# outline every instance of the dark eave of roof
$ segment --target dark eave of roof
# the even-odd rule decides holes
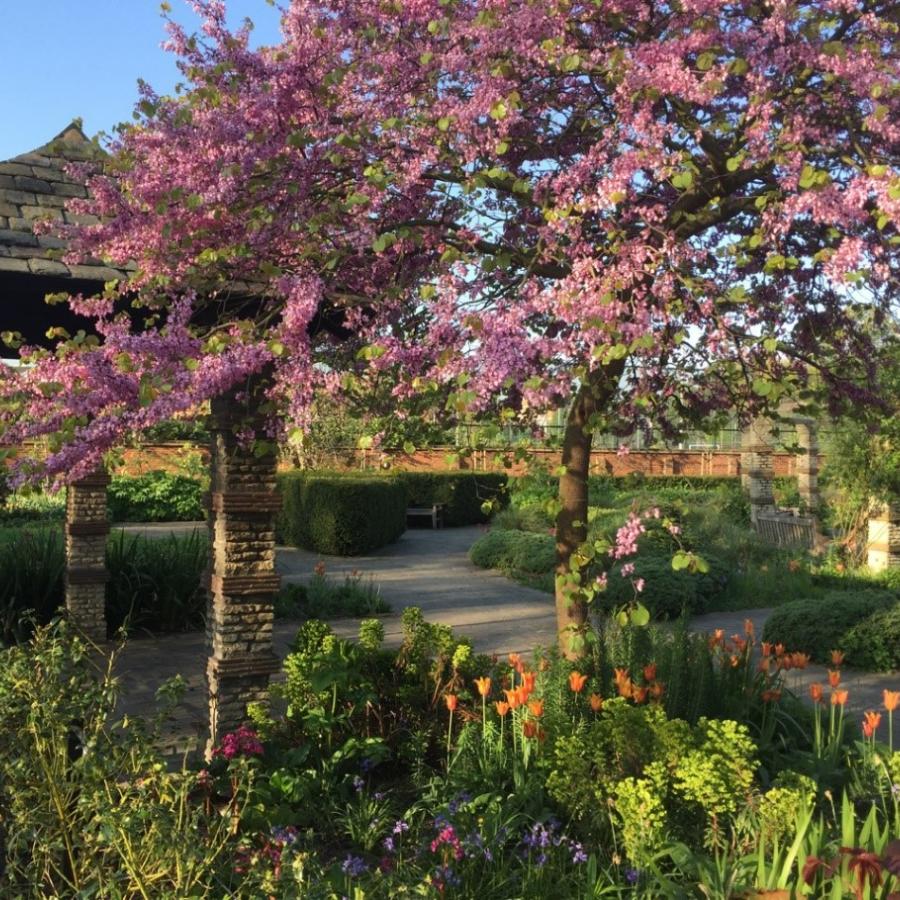
[[[92,216],[77,215],[66,210],[65,206],[72,198],[87,198],[86,185],[67,174],[65,170],[68,163],[103,160],[104,152],[88,139],[77,122],[73,122],[46,145],[0,164],[0,276],[6,274],[29,275],[46,278],[101,282],[122,278],[125,273],[95,260],[85,260],[80,264],[64,263],[61,258],[65,251],[65,242],[51,234],[34,234],[33,225],[36,220],[49,219],[70,223],[90,224],[98,220]]]

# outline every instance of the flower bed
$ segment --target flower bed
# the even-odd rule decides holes
[[[96,680],[88,654],[66,632],[39,630],[32,646],[12,649],[0,671],[0,724],[12,740],[0,748],[0,805],[7,883],[17,889],[132,896],[148,883],[165,896],[442,897],[681,897],[828,896],[891,897],[900,889],[900,758],[888,738],[900,692],[885,692],[883,709],[868,711],[860,730],[844,716],[848,693],[841,682],[839,653],[828,685],[813,685],[811,707],[788,692],[783,673],[807,665],[806,655],[756,641],[749,623],[743,634],[702,636],[609,624],[577,669],[552,653],[487,658],[413,609],[403,613],[403,641],[398,651],[383,650],[383,627],[375,619],[362,623],[358,642],[338,640],[323,622],[304,623],[287,658],[279,718],[255,708],[247,725],[224,737],[205,766],[168,772],[135,722],[112,724],[115,692],[109,680]],[[74,747],[68,723],[81,722]]]

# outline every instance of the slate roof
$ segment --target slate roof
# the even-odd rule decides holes
[[[103,151],[86,137],[78,123],[73,122],[46,145],[0,164],[0,277],[8,273],[104,282],[122,277],[124,273],[94,260],[86,260],[81,264],[68,264],[60,261],[66,245],[58,237],[48,234],[35,235],[32,227],[35,220],[49,218],[72,223],[89,224],[98,220],[94,217],[74,214],[63,209],[70,199],[88,197],[85,185],[69,176],[64,170],[67,163],[103,159]]]

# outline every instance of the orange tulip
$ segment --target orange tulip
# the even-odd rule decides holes
[[[809,687],[810,695],[814,703],[820,703],[823,698],[823,686],[819,683],[812,683]]]
[[[864,713],[864,721],[865,725],[868,725],[872,733],[879,727],[881,720],[881,713],[869,710]]]
[[[536,678],[536,673],[532,671],[522,672],[522,686],[530,693],[534,690]]]
[[[453,694],[445,694],[445,700],[448,710],[452,712],[455,711],[458,705],[458,696]]]
[[[519,700],[519,688],[514,690],[504,690],[507,700],[509,708],[513,710],[517,709],[521,704]]]
[[[516,653],[510,653],[508,657],[509,663],[511,667],[521,674],[524,667],[520,654]]]
[[[832,705],[843,707],[847,700],[849,692],[845,689],[840,689],[832,691],[831,700]]]
[[[735,668],[739,666],[741,658],[736,654],[732,654],[730,657],[730,663],[731,667]]]
[[[655,681],[649,688],[650,694],[654,699],[660,699],[664,693],[665,685],[659,681]]]
[[[713,633],[712,640],[713,646],[717,645],[722,643],[724,639],[724,629],[716,629]]]
[[[772,660],[771,658],[767,658],[763,657],[765,658],[761,658],[758,664],[758,670],[768,675],[770,671]]]
[[[747,645],[747,641],[738,634],[734,634],[731,639],[734,645],[735,649],[739,654],[743,652]]]
[[[629,672],[627,668],[615,668],[614,671],[614,680],[617,684],[626,681],[630,681]]]
[[[810,660],[810,655],[801,652],[797,652],[792,655],[792,664],[794,668],[803,670],[808,667]]]
[[[510,707],[509,703],[502,701],[495,701],[495,705],[497,713],[501,718],[505,716],[509,711]]]
[[[530,714],[536,718],[541,716],[544,711],[544,703],[543,699],[537,699],[529,702],[528,707]]]
[[[526,720],[523,724],[523,732],[526,738],[534,738],[537,734],[537,727],[536,723],[530,720]]]
[[[883,700],[886,711],[893,712],[900,704],[900,691],[892,691],[885,689],[883,692]]]
[[[580,693],[584,688],[589,676],[581,674],[576,671],[572,671],[569,676],[569,685],[571,690],[576,693]]]
[[[841,679],[841,674],[839,670],[829,670],[828,675],[829,683],[832,689],[836,689],[840,685]]]
[[[781,643],[776,643],[774,647],[774,651],[776,656],[782,656],[785,651],[785,646]]]
[[[644,666],[643,671],[644,681],[651,682],[655,680],[657,675],[657,667],[656,663],[652,663]]]
[[[492,682],[491,678],[487,677],[473,679],[480,696],[485,697],[489,695],[491,690]]]
[[[775,689],[762,691],[762,699],[764,703],[780,701],[782,690]]]
[[[648,692],[648,688],[643,686],[633,686],[632,691],[632,696],[636,704],[642,704],[647,701]]]
[[[763,641],[761,645],[761,649],[762,655],[765,659],[771,655],[773,647],[772,643]]]
[[[790,671],[793,667],[793,654],[786,654],[777,661],[778,668],[784,671]]]
[[[515,692],[518,706],[524,706],[528,701],[531,691],[527,689],[524,685],[520,685]]]
[[[633,696],[635,687],[631,679],[626,677],[626,678],[617,682],[616,685],[619,696],[627,699]]]
[[[603,703],[603,699],[600,695],[596,693],[592,693],[589,697],[589,701],[592,711],[598,712],[602,709]]]
[[[745,618],[744,623],[744,630],[745,634],[748,638],[753,637],[754,633],[754,625],[753,621],[749,618]]]
[[[845,655],[843,651],[837,650],[831,650],[831,656],[832,666],[838,667],[842,665],[844,661]]]

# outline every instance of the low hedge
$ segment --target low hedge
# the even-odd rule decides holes
[[[448,526],[459,526],[481,524],[488,521],[490,513],[483,510],[483,504],[487,501],[492,501],[502,507],[508,504],[507,475],[499,473],[459,472],[437,473],[400,472],[396,475],[406,487],[409,506],[444,505],[444,524]]]
[[[845,651],[847,662],[854,666],[872,671],[888,671],[900,669],[900,601],[889,608],[877,611],[848,630],[841,639],[841,649]]]
[[[858,636],[862,633],[854,628],[877,614],[895,607],[898,601],[897,593],[886,590],[873,590],[831,591],[819,599],[801,599],[787,603],[775,610],[764,625],[763,638],[768,642],[784,644],[788,650],[808,653],[816,661],[828,663],[832,649],[848,650],[848,662],[864,666],[864,660],[850,658],[849,649],[845,645],[851,632],[855,632],[852,646],[858,647]]]
[[[206,518],[202,500],[203,486],[199,479],[158,470],[138,476],[117,476],[112,479],[107,491],[107,501],[111,520],[118,522],[151,522],[196,521]]]
[[[290,544],[327,555],[348,556],[360,555],[393,542],[399,538],[406,529],[407,492],[404,484],[397,478],[381,476],[371,477],[322,473],[290,472],[278,476],[283,505],[278,524],[279,538]]]
[[[476,541],[470,549],[469,556],[473,564],[482,568],[497,569],[508,572],[516,572],[538,575],[553,571],[555,563],[555,540],[551,535],[507,529],[493,529]]]

